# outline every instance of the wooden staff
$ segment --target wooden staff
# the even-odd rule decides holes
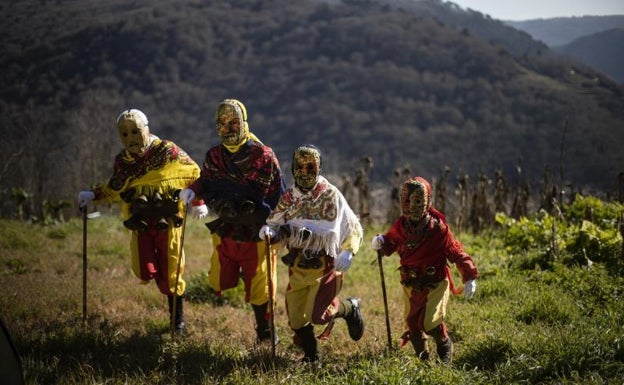
[[[83,291],[82,300],[83,304],[82,309],[82,318],[83,326],[86,322],[87,318],[87,207],[86,205],[82,208],[83,236],[83,248],[82,252],[83,268]]]
[[[265,235],[265,249],[267,268],[267,276],[269,296],[268,303],[268,311],[270,332],[271,348],[271,357],[274,359],[276,356],[276,338],[274,318],[274,300],[273,295],[274,291],[273,276],[273,262],[271,253],[270,242],[270,237],[267,235]]]
[[[183,218],[181,228],[181,237],[180,242],[179,253],[176,270],[176,278],[173,293],[172,310],[171,315],[170,326],[171,338],[174,339],[175,337],[175,320],[177,308],[177,290],[178,288],[181,270],[181,263],[183,256],[184,251],[183,247],[185,234],[185,230],[187,219],[187,205],[184,205]]]
[[[386,325],[387,337],[388,349],[392,351],[392,344],[391,329],[389,315],[387,296],[386,290],[385,279],[383,269],[383,265],[382,261],[383,257],[382,252],[379,250],[377,253],[377,257],[380,274],[381,283],[385,314],[385,321]]]

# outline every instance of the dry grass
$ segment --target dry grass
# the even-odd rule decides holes
[[[293,346],[284,308],[284,293],[287,280],[287,268],[278,262],[278,294],[276,304],[276,327],[282,342],[278,345],[276,361],[270,358],[268,347],[254,348],[255,331],[251,308],[242,302],[242,289],[225,292],[223,304],[211,300],[187,302],[185,309],[189,332],[185,339],[170,340],[167,303],[154,284],[140,285],[130,270],[127,234],[117,217],[104,216],[88,221],[88,321],[82,325],[82,223],[78,218],[63,224],[45,227],[12,221],[0,221],[0,272],[5,290],[0,299],[2,318],[13,336],[23,362],[27,384],[274,384],[305,384],[510,383],[604,383],[624,373],[624,349],[615,344],[623,339],[621,305],[606,312],[596,310],[590,323],[583,320],[584,313],[574,305],[582,301],[548,282],[529,282],[526,273],[508,271],[509,259],[494,238],[470,238],[468,243],[482,274],[475,300],[469,302],[456,297],[451,300],[448,324],[455,342],[454,366],[424,364],[416,360],[410,347],[390,352],[386,351],[386,329],[378,265],[368,245],[371,235],[381,229],[369,228],[362,249],[345,279],[341,297],[356,296],[362,298],[366,330],[363,339],[355,343],[349,339],[344,321],[338,321],[330,340],[320,344],[325,359],[322,367],[303,366],[297,363],[302,353]],[[211,245],[208,232],[201,221],[189,220],[186,231],[187,273],[190,291],[204,289],[201,282],[208,270]],[[403,332],[401,291],[397,278],[398,259],[394,257],[383,260],[394,344]],[[596,358],[583,357],[583,349],[603,352]],[[548,318],[548,314],[562,314],[567,324]],[[543,291],[549,292],[546,302],[536,300]],[[595,277],[583,277],[605,282],[598,270]],[[593,299],[583,299],[584,306],[593,306]],[[619,325],[607,333],[602,329],[614,324]]]

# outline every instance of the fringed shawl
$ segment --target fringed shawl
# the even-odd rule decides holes
[[[142,156],[133,155],[124,150],[115,159],[113,174],[107,183],[98,186],[94,189],[96,201],[105,200],[113,202],[121,201],[120,194],[132,188],[136,190],[135,195],[153,196],[156,191],[164,197],[169,197],[174,190],[186,188],[199,177],[200,171],[199,166],[179,147],[173,142],[152,137],[150,147]],[[128,204],[122,201],[122,209],[124,216],[128,217]]]
[[[319,176],[319,180],[313,189],[304,193],[294,186],[287,189],[280,199],[277,206],[267,220],[267,224],[275,228],[282,225],[289,225],[291,236],[285,241],[287,248],[299,248],[317,252],[324,252],[335,258],[341,250],[351,249],[356,254],[362,241],[363,231],[358,219],[339,190],[322,176]]]

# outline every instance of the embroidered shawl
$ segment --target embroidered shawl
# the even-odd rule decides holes
[[[350,207],[341,192],[321,175],[314,189],[304,193],[293,185],[282,195],[276,207],[267,220],[268,226],[277,227],[285,224],[290,226],[291,236],[285,241],[287,248],[300,248],[318,252],[322,251],[335,258],[341,250],[351,249],[355,255],[358,251],[362,241],[363,231],[359,220]],[[304,236],[303,228],[310,231]]]

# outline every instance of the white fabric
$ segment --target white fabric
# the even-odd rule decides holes
[[[384,239],[383,235],[379,234],[378,234],[372,238],[371,243],[371,248],[375,251],[377,251],[381,249],[383,245],[384,241]]]
[[[195,194],[193,190],[189,189],[183,189],[179,194],[179,198],[187,205],[191,203],[195,198]]]
[[[343,272],[349,269],[351,265],[353,257],[353,253],[349,250],[345,250],[341,252],[340,253],[337,257],[334,264],[334,269],[339,272]]]
[[[470,280],[465,282],[464,287],[464,296],[466,299],[470,299],[474,296],[476,289],[476,280]]]
[[[208,214],[208,209],[206,205],[202,205],[198,206],[193,206],[192,209],[192,216],[197,219],[201,219],[207,216]]]
[[[93,191],[80,191],[78,195],[78,204],[81,209],[85,207],[93,201],[95,197],[95,195]]]
[[[322,175],[318,177],[317,185],[311,190],[304,192],[292,185],[282,197],[278,205],[267,219],[267,223],[274,228],[284,224],[289,224],[292,235],[288,238],[286,246],[290,248],[297,248],[314,251],[325,251],[331,258],[336,258],[341,249],[351,249],[355,254],[359,248],[363,231],[358,219],[349,206],[345,198],[336,187],[331,185]],[[353,244],[343,245],[348,237],[358,240]],[[350,236],[354,234],[358,235],[354,238]],[[310,231],[300,231],[306,229]]]
[[[267,225],[263,225],[260,230],[259,232],[259,236],[261,240],[265,240],[268,235],[269,238],[273,238],[276,236],[276,232],[272,228]]]
[[[132,115],[138,117],[141,121],[141,122],[144,127],[148,127],[148,120],[146,116],[141,110],[135,109],[124,110],[118,117],[117,120],[117,125],[125,116],[130,115]]]

